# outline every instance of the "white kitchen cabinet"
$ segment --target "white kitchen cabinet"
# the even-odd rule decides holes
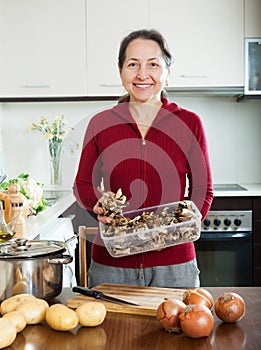
[[[245,0],[245,37],[248,38],[260,38],[261,36],[261,0]]]
[[[150,15],[149,26],[157,29],[165,36],[172,51],[175,57],[175,61],[172,67],[172,76],[169,83],[170,86],[179,87],[209,87],[244,86],[244,66],[243,62],[244,52],[244,13],[243,0],[174,0],[161,0],[160,6],[158,0],[150,0]]]
[[[86,95],[86,57],[85,26],[85,0],[22,0],[0,0],[0,97],[57,96],[77,96]]]
[[[87,0],[86,12],[87,24],[87,94],[90,96],[102,96],[113,95],[117,96],[123,94],[124,90],[122,86],[118,70],[118,51],[120,42],[129,32],[148,26],[148,0],[128,0],[124,1],[118,0]]]

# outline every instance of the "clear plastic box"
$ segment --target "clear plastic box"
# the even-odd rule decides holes
[[[105,225],[99,222],[101,237],[110,255],[114,257],[121,257],[149,251],[157,250],[172,246],[197,240],[200,236],[201,226],[201,214],[195,204],[191,201],[185,201],[190,207],[188,214],[193,214],[186,218],[186,221],[164,225],[164,221],[169,221],[169,218],[182,202],[176,202],[148,208],[144,208],[134,211],[125,212],[123,217],[132,219],[140,216],[143,212],[149,213],[153,212],[153,221],[145,221],[146,225],[144,227],[137,229],[137,227],[128,228],[127,230],[123,227],[114,227],[110,225]]]

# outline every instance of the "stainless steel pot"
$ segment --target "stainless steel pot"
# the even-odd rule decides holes
[[[10,241],[0,244],[0,301],[17,294],[27,293],[46,300],[50,300],[60,294],[62,289],[63,275],[63,265],[73,262],[72,256],[63,254],[66,250],[68,241],[64,242],[57,241],[39,240],[14,239]]]

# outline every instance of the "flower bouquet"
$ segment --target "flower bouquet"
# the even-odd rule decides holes
[[[59,117],[60,116],[55,116],[51,125],[45,117],[40,117],[39,123],[33,123],[29,131],[37,130],[41,132],[48,141],[48,146],[50,161],[51,168],[51,172],[50,181],[51,185],[61,185],[62,181],[61,164],[61,159],[62,143],[64,138],[66,134],[65,126],[67,122],[63,116]]]

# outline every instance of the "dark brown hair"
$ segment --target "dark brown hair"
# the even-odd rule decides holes
[[[170,66],[172,62],[172,56],[169,50],[167,43],[165,39],[157,30],[153,29],[143,29],[135,31],[132,32],[124,38],[121,42],[118,57],[118,65],[120,72],[122,69],[123,65],[126,58],[126,51],[128,46],[133,40],[137,39],[152,40],[158,43],[162,52],[163,57],[165,61],[167,67],[171,67]],[[118,102],[120,103],[124,101],[128,98],[129,94],[120,97]],[[162,96],[167,96],[167,93],[163,90],[161,93]]]
[[[158,43],[162,52],[167,67],[171,67],[170,66],[172,62],[172,56],[168,48],[168,46],[165,39],[164,38],[157,30],[153,29],[143,29],[132,32],[122,40],[119,51],[118,60],[118,65],[120,70],[122,69],[124,62],[126,58],[126,51],[128,46],[133,40],[138,39],[152,40]]]

